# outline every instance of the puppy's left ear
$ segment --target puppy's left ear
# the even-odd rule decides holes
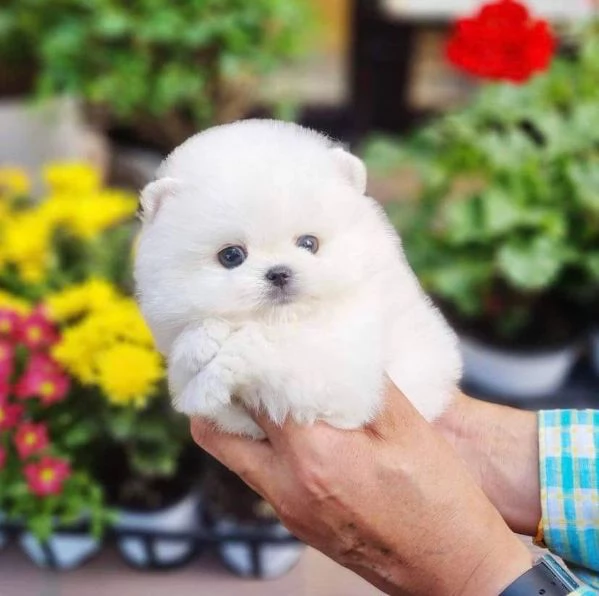
[[[171,200],[181,187],[181,182],[174,178],[165,177],[147,184],[141,192],[139,213],[141,218],[144,223],[149,223],[154,220],[165,200]]]
[[[343,174],[353,187],[361,194],[365,194],[367,183],[367,170],[362,160],[340,147],[332,149],[335,159]]]

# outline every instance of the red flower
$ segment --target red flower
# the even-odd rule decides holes
[[[0,376],[0,404],[6,403],[11,390],[11,387],[7,380],[3,379]]]
[[[19,405],[15,405],[4,402],[0,402],[0,430],[7,430],[17,425],[21,418],[24,409]]]
[[[17,335],[19,330],[21,318],[17,312],[7,309],[0,309],[0,337],[14,339]]]
[[[536,72],[547,69],[555,52],[556,42],[549,25],[546,21],[533,19],[526,6],[515,0],[498,0],[482,7],[474,17],[459,19],[446,48],[447,57],[456,66],[472,75],[487,79],[504,80],[520,83],[524,82]]]
[[[41,311],[35,311],[22,322],[19,332],[19,340],[33,351],[45,349],[51,346],[57,342],[59,338],[58,332],[54,326]]]
[[[0,445],[0,470],[2,470],[4,468],[7,457],[7,455],[6,450],[2,447]]]
[[[70,386],[69,378],[56,368],[51,368],[49,358],[44,361],[40,361],[44,364],[37,367],[30,365],[15,386],[15,396],[22,399],[37,397],[46,405],[61,401],[66,395]]]
[[[15,444],[20,457],[24,459],[35,453],[47,448],[48,442],[47,430],[44,424],[24,423],[17,430],[14,437]]]
[[[5,340],[0,339],[0,384],[8,382],[13,372],[14,364],[14,348],[12,344]]]
[[[38,463],[31,463],[25,466],[24,473],[26,477],[28,486],[32,493],[38,496],[43,496],[57,494],[61,492],[64,481],[70,476],[71,472],[70,465],[66,461],[59,459],[46,456],[42,458]]]

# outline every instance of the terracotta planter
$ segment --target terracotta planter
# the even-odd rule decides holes
[[[567,378],[580,354],[580,346],[577,342],[552,350],[528,352],[520,352],[497,349],[466,337],[460,337],[460,345],[464,362],[464,380],[472,385],[493,396],[531,399],[545,397],[557,392]]]

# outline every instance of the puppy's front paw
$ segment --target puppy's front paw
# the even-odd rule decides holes
[[[231,403],[231,391],[230,387],[231,375],[214,367],[209,366],[191,379],[183,391],[173,399],[174,409],[189,416],[200,415],[211,416]]]

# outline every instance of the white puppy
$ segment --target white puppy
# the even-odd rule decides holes
[[[258,438],[264,435],[243,407],[262,409],[277,423],[289,416],[301,423],[323,420],[339,428],[358,428],[373,418],[382,403],[385,371],[427,419],[437,418],[451,400],[461,368],[455,336],[423,293],[402,252],[399,239],[377,203],[365,195],[366,173],[363,163],[321,135],[293,124],[264,120],[249,120],[210,129],[189,139],[165,160],[155,181],[146,186],[141,196],[143,227],[136,257],[136,279],[141,307],[161,352],[168,357],[170,390],[177,410],[213,420],[222,430]]]

